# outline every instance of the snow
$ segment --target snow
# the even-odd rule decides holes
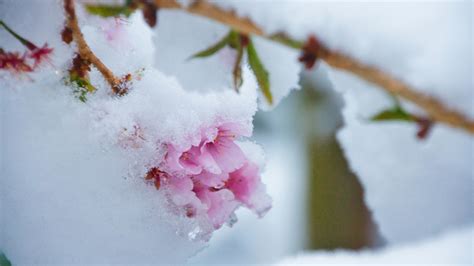
[[[25,7],[25,3],[14,2],[2,3],[0,16],[22,34],[39,44],[46,41],[55,49],[51,63],[28,77],[23,77],[2,73],[1,90],[2,151],[1,194],[1,248],[13,264],[30,264],[153,263],[180,264],[207,245],[208,230],[199,218],[188,218],[179,214],[164,192],[143,181],[148,169],[163,160],[165,143],[185,143],[202,129],[219,121],[236,122],[244,126],[246,131],[252,132],[252,118],[257,109],[256,83],[248,68],[243,68],[244,82],[239,95],[229,88],[210,93],[200,93],[192,88],[185,90],[176,78],[165,74],[153,66],[156,51],[152,40],[155,33],[144,23],[139,12],[126,21],[118,21],[89,17],[78,7],[78,15],[84,35],[91,48],[116,75],[131,73],[133,80],[130,92],[124,97],[113,97],[108,85],[97,70],[93,69],[90,74],[91,83],[97,88],[97,93],[88,96],[86,104],[73,97],[72,89],[63,83],[74,50],[61,42],[60,33],[64,20],[59,2],[52,1],[47,5],[38,1],[28,3],[28,10],[35,10],[35,17],[28,12],[17,13]],[[23,47],[15,40],[1,31],[5,49],[22,51]],[[256,144],[243,144],[248,157],[261,161],[261,151]]]
[[[422,264],[437,265],[472,265],[473,259],[472,255],[473,247],[473,227],[471,226],[448,231],[425,240],[403,245],[397,245],[377,250],[367,250],[359,252],[340,250],[332,252],[308,252],[302,253],[296,256],[284,259],[275,265],[354,265],[367,264],[390,265]]]
[[[367,120],[384,105],[389,106],[390,102],[371,85],[338,71],[330,71],[330,76],[336,89],[342,91],[345,102],[344,114],[345,126],[338,132],[338,138],[343,147],[351,167],[359,177],[366,191],[366,202],[372,210],[383,236],[390,242],[409,241],[429,236],[444,229],[473,223],[472,197],[473,191],[473,155],[474,139],[466,133],[452,129],[443,125],[436,125],[426,140],[420,140],[415,137],[416,125],[402,122],[373,123]]]
[[[54,50],[51,64],[25,77],[0,73],[1,143],[0,248],[14,264],[161,263],[183,263],[206,245],[200,235],[205,229],[199,220],[177,215],[165,194],[144,182],[143,178],[149,168],[163,160],[166,143],[187,143],[201,128],[214,125],[218,120],[235,121],[252,130],[253,117],[257,109],[270,110],[294,89],[298,89],[300,65],[297,61],[298,52],[258,38],[254,39],[256,49],[269,73],[275,104],[271,107],[265,104],[249,67],[244,66],[244,83],[238,94],[232,90],[232,74],[235,52],[226,48],[209,58],[188,60],[189,56],[213,44],[227,33],[227,28],[208,20],[176,11],[160,10],[158,26],[152,30],[145,24],[139,11],[127,20],[104,19],[89,16],[79,7],[78,14],[82,30],[92,50],[119,76],[129,73],[133,74],[133,85],[127,97],[111,97],[109,86],[96,69],[90,72],[91,83],[99,90],[85,104],[78,101],[64,81],[75,48],[62,43],[59,34],[64,24],[61,1],[0,1],[0,18],[36,44],[48,43]],[[426,141],[416,140],[414,125],[402,123],[370,123],[367,118],[392,105],[389,97],[379,89],[346,73],[331,69],[321,63],[334,87],[344,98],[344,126],[338,135],[351,167],[358,176],[365,190],[366,200],[384,237],[391,246],[379,251],[365,251],[358,255],[342,251],[335,254],[321,253],[288,260],[282,263],[345,262],[359,259],[365,262],[469,262],[472,258],[472,192],[474,139],[466,133],[437,124]],[[363,2],[277,1],[227,0],[214,3],[249,17],[269,33],[285,31],[293,37],[303,40],[310,34],[315,34],[327,46],[388,72],[421,91],[439,98],[453,108],[474,118],[472,27],[472,2]],[[295,227],[302,227],[290,217],[301,215],[301,209],[280,208],[255,230],[266,232],[266,238],[240,240],[239,245],[257,249],[272,241],[273,255],[295,247],[302,236],[285,230],[275,217],[290,219]],[[248,157],[263,166],[262,152],[259,146],[245,139],[240,145]],[[24,47],[1,29],[2,49],[23,51]],[[267,181],[273,176],[292,178],[293,169],[274,167],[264,175]],[[287,192],[286,182],[276,180],[269,187],[270,193],[283,194]],[[284,148],[284,156],[272,162],[283,166],[291,149]],[[247,219],[252,222],[241,226],[238,233],[245,234],[252,228],[254,220]],[[467,227],[434,239],[433,235],[460,227]],[[284,197],[275,200],[275,205],[286,206]],[[419,112],[417,108],[404,102],[409,110]],[[298,194],[294,192],[290,201],[294,203]],[[285,147],[296,145],[293,138]],[[268,258],[270,253],[264,253],[259,259]],[[191,1],[179,1],[188,6]]]
[[[229,0],[212,2],[227,9],[235,9],[240,16],[247,16],[269,34],[283,31],[300,40],[305,40],[309,34],[314,34],[331,49],[337,50],[354,57],[362,62],[378,67],[422,91],[438,97],[455,109],[462,111],[474,119],[474,100],[472,88],[472,48],[472,1],[391,2],[385,1],[376,3],[356,1],[352,2],[304,1],[271,1]]]
[[[268,193],[273,197],[273,208],[263,219],[257,220],[249,211],[243,209],[236,212],[240,220],[231,228],[224,228],[216,234],[207,248],[188,261],[189,265],[222,265],[233,264],[238,265],[263,264],[267,265],[278,261],[285,257],[295,253],[303,248],[306,240],[306,211],[308,207],[306,203],[306,198],[302,196],[307,188],[306,179],[306,161],[304,157],[304,146],[301,136],[301,132],[294,131],[289,125],[295,125],[295,121],[289,118],[296,113],[294,109],[295,103],[294,99],[287,99],[272,112],[263,112],[259,114],[264,124],[260,126],[260,130],[255,132],[255,138],[263,147],[266,154],[265,159],[266,163],[262,176],[262,180],[267,186]]]
[[[170,10],[161,10],[160,15],[160,25],[155,29],[156,65],[164,73],[176,76],[185,87],[200,91],[220,90],[227,89],[233,85],[232,74],[236,52],[227,47],[209,57],[189,60],[190,56],[209,47],[217,42],[225,36],[229,29],[222,25],[201,17],[189,15],[180,11]],[[270,110],[277,106],[282,99],[288,95],[291,90],[299,88],[299,74],[301,67],[297,59],[298,52],[286,47],[256,37],[254,41],[257,52],[264,66],[270,74],[270,85],[274,102],[270,107],[261,93],[259,93],[259,107],[264,110]],[[247,65],[247,59],[244,55],[243,65]]]
[[[283,30],[292,37],[303,40],[310,34],[314,34],[330,48],[345,53],[367,64],[375,66],[393,75],[419,90],[440,99],[449,106],[474,118],[474,108],[472,54],[472,1],[438,2],[344,2],[302,1],[229,1],[213,2],[227,9],[235,9],[240,16],[247,16],[268,33],[275,33]],[[353,171],[358,175],[365,190],[366,201],[371,209],[384,237],[390,243],[406,242],[421,239],[446,229],[473,223],[472,202],[473,159],[474,141],[470,134],[437,124],[425,142],[416,140],[416,125],[400,122],[370,123],[370,117],[385,109],[394,106],[387,94],[378,88],[351,75],[328,67],[323,63],[318,66],[329,72],[334,89],[342,94],[345,103],[344,114],[345,125],[337,135]],[[421,113],[419,109],[404,101],[404,106],[410,111]]]

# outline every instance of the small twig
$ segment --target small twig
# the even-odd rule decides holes
[[[377,85],[382,89],[388,92],[403,98],[421,107],[429,116],[434,121],[441,123],[447,124],[453,127],[462,129],[474,135],[474,121],[463,114],[452,109],[446,106],[439,100],[431,96],[419,92],[405,83],[380,70],[375,67],[364,64],[349,56],[345,55],[321,45],[318,52],[319,58],[332,67],[350,72],[365,80]],[[279,41],[275,36],[265,33],[262,29],[247,18],[242,18],[236,15],[235,12],[225,10],[206,1],[201,0],[197,0],[188,7],[184,7],[174,0],[155,0],[156,5],[160,8],[165,9],[178,9],[193,14],[199,15],[219,22],[227,25],[237,31],[244,34],[255,35],[271,40],[295,49],[301,49],[303,42],[298,42],[294,41],[290,42]]]
[[[66,12],[67,22],[67,26],[72,32],[73,39],[76,43],[78,47],[78,52],[82,58],[88,61],[98,69],[106,80],[111,86],[112,90],[116,95],[120,93],[119,85],[120,83],[120,79],[116,77],[113,73],[92,51],[85,40],[83,35],[80,29],[75,11],[74,0],[64,0],[64,7]]]

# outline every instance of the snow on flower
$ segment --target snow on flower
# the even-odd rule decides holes
[[[129,40],[130,36],[127,30],[127,21],[121,18],[115,18],[111,19],[107,19],[102,22],[100,27],[109,45],[110,45],[117,49],[131,49],[132,45]]]
[[[181,209],[184,214],[190,218],[199,216],[204,217],[213,225],[214,229],[218,229],[225,223],[231,221],[234,211],[240,206],[244,206],[254,211],[257,215],[262,216],[271,208],[271,198],[266,194],[264,186],[260,179],[258,166],[247,158],[244,153],[235,141],[239,137],[251,135],[243,127],[236,123],[225,123],[204,129],[200,131],[200,139],[192,141],[188,146],[180,149],[177,145],[167,144],[167,152],[164,160],[158,167],[154,167],[149,170],[145,178],[154,182],[156,188],[165,190],[170,201]]]

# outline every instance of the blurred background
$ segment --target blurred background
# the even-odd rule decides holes
[[[262,145],[267,155],[267,164],[263,174],[263,180],[273,198],[273,208],[263,219],[258,219],[247,210],[239,209],[237,215],[240,221],[231,228],[226,227],[216,232],[209,247],[189,261],[196,264],[222,263],[272,263],[302,251],[343,249],[356,250],[382,247],[384,242],[364,201],[364,191],[357,177],[349,168],[339,144],[336,139],[336,132],[342,125],[342,98],[334,91],[324,68],[316,68],[309,72],[301,72],[301,90],[293,92],[277,108],[270,112],[259,111],[255,118],[255,141]]]

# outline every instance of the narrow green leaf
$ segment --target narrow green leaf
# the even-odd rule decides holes
[[[232,48],[236,50],[238,50],[241,45],[241,39],[240,35],[237,31],[231,30],[228,35],[228,45]]]
[[[196,53],[197,54],[192,55],[189,59],[199,58],[208,57],[214,54],[223,48],[228,44],[230,35],[228,34],[223,38],[217,42],[217,43],[206,49]]]
[[[249,64],[256,78],[260,88],[263,94],[270,105],[273,103],[273,97],[270,88],[269,74],[261,62],[256,51],[252,41],[250,39],[247,48],[247,53]]]
[[[409,121],[413,121],[415,120],[413,116],[405,111],[401,108],[400,107],[396,107],[391,109],[385,110],[377,114],[370,119],[373,121],[379,121],[394,120]]]
[[[294,40],[284,33],[278,33],[271,35],[269,38],[272,40],[280,43],[291,48],[300,49],[304,46],[304,42],[298,41],[299,40]]]
[[[126,5],[120,6],[116,5],[98,4],[86,4],[85,6],[87,11],[91,14],[103,17],[114,17],[118,16],[123,15],[127,17],[131,15],[132,14],[134,10],[130,8]]]
[[[1,251],[0,254],[0,266],[11,266],[11,263]]]
[[[234,89],[238,92],[243,82],[241,64],[244,52],[244,49],[241,44],[240,47],[238,49],[235,63],[233,69]]]
[[[32,50],[36,48],[36,44],[35,46],[33,43],[26,39],[21,36],[14,31],[2,20],[0,20],[0,26],[4,26],[2,27],[13,36],[25,46],[29,49]]]

